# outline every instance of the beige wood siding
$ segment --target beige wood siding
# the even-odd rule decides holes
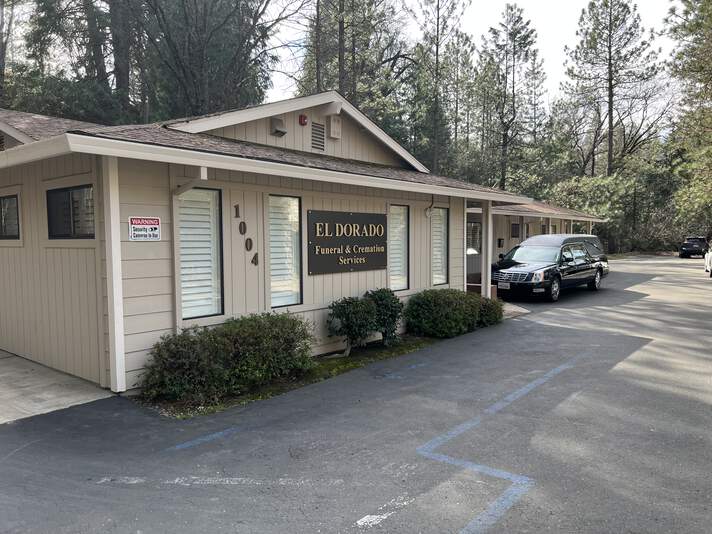
[[[347,115],[342,112],[342,130],[340,139],[331,139],[327,127],[325,133],[325,150],[313,150],[311,144],[312,121],[326,126],[326,118],[316,107],[276,116],[283,119],[287,132],[284,136],[278,137],[270,134],[270,118],[260,119],[232,126],[225,127],[205,132],[213,135],[291,149],[380,164],[410,168],[403,160]],[[299,114],[305,114],[309,121],[307,125],[301,126],[298,120]]]
[[[409,289],[398,293],[404,298],[431,285],[430,256],[430,223],[424,212],[434,199],[429,195],[326,183],[313,181],[209,169],[207,182],[200,186],[221,189],[223,201],[224,315],[182,322],[174,293],[177,289],[173,274],[175,270],[171,188],[199,176],[199,168],[126,160],[119,161],[120,198],[122,217],[122,265],[123,269],[127,388],[136,386],[152,345],[165,333],[173,332],[176,327],[217,324],[229,317],[247,313],[269,311],[269,259],[264,252],[269,249],[265,206],[270,193],[300,196],[302,214],[303,304],[277,310],[297,313],[315,323],[317,340],[315,352],[319,353],[340,348],[340,342],[328,337],[325,328],[328,304],[340,297],[363,295],[367,290],[388,286],[387,270],[311,276],[307,274],[306,214],[308,209],[386,213],[389,202],[410,206],[410,256]],[[435,205],[450,208],[449,284],[441,287],[464,288],[463,198],[434,197]],[[163,240],[159,243],[128,243],[128,230],[124,221],[130,216],[161,216]],[[244,254],[244,239],[252,238],[260,258],[258,268],[251,263],[252,254]],[[243,236],[237,230],[239,221],[247,222],[248,232]],[[241,220],[234,219],[234,206],[241,203]]]
[[[90,183],[94,184],[95,212],[95,235],[101,235],[99,221],[101,206],[96,200],[101,198],[96,164],[93,156],[73,155],[43,161],[0,171],[0,194],[15,186],[20,193],[21,221],[21,242],[0,241],[0,348],[48,366],[103,384],[107,362],[104,357],[101,300],[101,269],[100,240],[48,240],[46,220],[46,189]]]

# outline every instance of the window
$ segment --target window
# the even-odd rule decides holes
[[[571,250],[573,254],[574,261],[578,263],[582,263],[586,261],[587,257],[586,250],[580,245],[572,245]]]
[[[269,234],[270,256],[271,307],[276,307],[301,304],[301,216],[300,199],[296,197],[280,196],[269,196]]]
[[[0,197],[0,239],[7,240],[20,240],[19,219],[19,199],[18,195]]]
[[[408,263],[409,255],[409,210],[408,206],[391,205],[389,210],[388,225],[388,254],[389,276],[389,286],[393,291],[408,289],[409,285],[409,267]]]
[[[557,225],[553,225],[551,226],[552,230],[551,234],[556,234],[558,233],[558,229]]]
[[[541,227],[541,234],[547,234],[548,232],[548,228],[546,224],[542,224]]]
[[[481,222],[467,222],[466,231],[466,254],[469,255],[479,254],[481,246]]]
[[[47,190],[47,201],[48,239],[94,239],[94,209],[93,188],[92,184],[59,189]]]
[[[448,208],[433,208],[431,216],[432,262],[432,285],[446,284],[448,281]]]
[[[202,189],[192,189],[179,196],[178,220],[180,243],[180,271],[182,314],[183,320],[223,314],[222,232],[221,195],[220,190]]]
[[[510,237],[513,238],[519,238],[520,236],[520,225],[517,223],[512,223],[511,226],[511,230]]]

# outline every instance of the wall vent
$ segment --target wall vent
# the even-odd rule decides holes
[[[325,125],[313,122],[312,122],[311,133],[311,146],[313,150],[325,151]]]

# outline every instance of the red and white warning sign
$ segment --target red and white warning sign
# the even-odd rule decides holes
[[[161,241],[161,227],[160,218],[156,217],[129,217],[129,241]]]

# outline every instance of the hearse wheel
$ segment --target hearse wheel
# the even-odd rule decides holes
[[[551,302],[555,302],[559,300],[560,293],[561,287],[560,279],[557,277],[553,278],[550,286],[547,290],[546,295],[547,299]]]
[[[601,286],[602,276],[601,271],[599,268],[596,272],[594,279],[587,284],[588,289],[593,291],[597,291],[600,287]]]

